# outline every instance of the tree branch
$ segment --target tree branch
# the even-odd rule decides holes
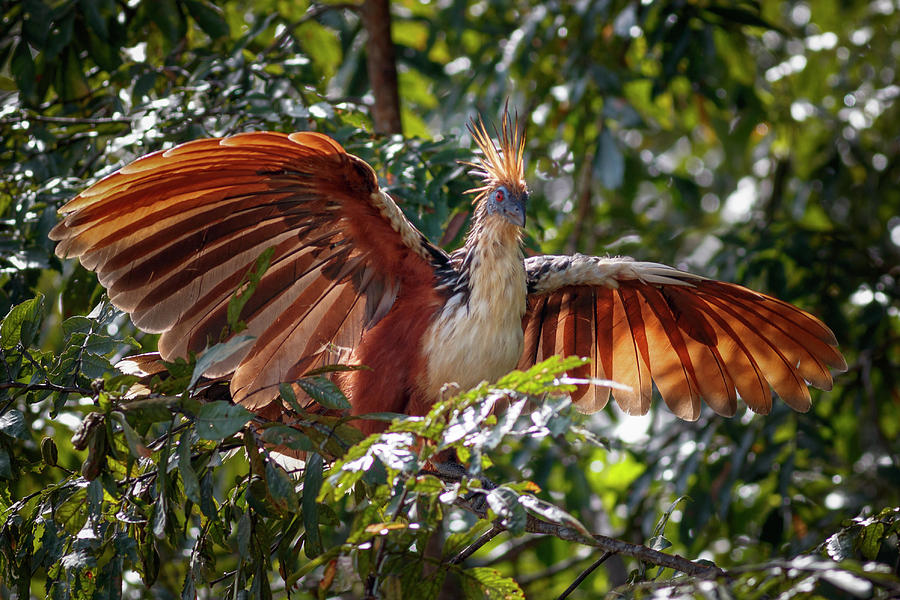
[[[18,123],[23,120],[27,120],[40,122],[71,125],[76,124],[96,125],[105,124],[131,124],[134,118],[126,117],[117,118],[109,117],[94,117],[90,118],[82,117],[74,117],[52,116],[44,115],[22,111],[24,114],[18,117],[0,119],[0,124]]]
[[[696,577],[707,579],[728,575],[725,571],[713,565],[704,565],[677,555],[663,553],[643,545],[635,544],[594,533],[588,538],[574,528],[550,522],[528,514],[525,531],[542,535],[551,535],[565,541],[578,543],[598,548],[608,553],[629,556],[651,564],[668,568]],[[476,514],[481,518],[487,518],[487,510],[483,508],[478,509],[466,500],[457,499],[456,505]],[[508,529],[497,521],[494,522],[494,527],[502,531]]]
[[[362,7],[361,17],[369,39],[367,46],[367,70],[374,97],[372,111],[375,132],[385,134],[402,133],[402,129],[395,50],[391,34],[391,25],[390,6],[388,0],[365,0]]]
[[[32,390],[48,390],[56,392],[73,393],[81,394],[85,396],[91,396],[95,391],[75,386],[63,386],[51,383],[26,383],[11,381],[13,382],[4,382],[0,383],[0,390],[9,389],[22,389],[27,391]]]

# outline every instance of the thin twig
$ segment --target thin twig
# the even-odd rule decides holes
[[[576,555],[560,561],[541,571],[531,571],[525,574],[519,575],[516,579],[520,586],[524,588],[537,581],[548,579],[570,569],[574,566],[587,562],[591,555],[590,550],[587,554],[581,555]],[[531,539],[539,541],[545,539],[536,535]],[[505,558],[504,554],[501,558]]]
[[[42,390],[47,390],[65,393],[77,393],[86,396],[91,396],[94,390],[73,386],[62,386],[51,383],[25,383],[12,381],[0,383],[0,390],[7,389]]]
[[[558,600],[565,600],[583,581],[589,575],[614,554],[610,551],[604,551],[600,558],[598,559],[575,579],[572,583],[558,598]]]
[[[92,118],[51,116],[26,113],[18,118],[8,118],[0,119],[0,124],[18,123],[25,120],[50,123],[65,124],[85,124],[89,125],[110,124],[129,124],[134,120],[130,118],[98,117]]]
[[[453,565],[462,563],[464,561],[491,540],[506,529],[494,524],[491,529],[480,536],[476,541],[450,560],[449,564]]]

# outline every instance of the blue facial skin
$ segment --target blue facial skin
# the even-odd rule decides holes
[[[509,222],[520,227],[524,227],[525,223],[525,203],[527,199],[527,192],[522,192],[518,194],[510,194],[505,186],[499,186],[489,195],[487,206],[487,210],[488,214],[499,214],[506,218]]]

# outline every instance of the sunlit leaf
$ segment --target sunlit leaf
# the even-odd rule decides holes
[[[0,323],[0,348],[7,351],[19,344],[26,346],[31,344],[34,336],[38,329],[40,316],[43,311],[43,296],[39,295],[13,307],[6,315]]]
[[[525,596],[523,591],[513,579],[500,574],[497,570],[485,567],[477,567],[464,570],[461,580],[463,584],[464,597],[468,599],[503,600],[524,600]]]
[[[15,409],[10,409],[0,415],[0,432],[10,437],[25,440],[31,439],[27,429],[24,415],[19,411]]]

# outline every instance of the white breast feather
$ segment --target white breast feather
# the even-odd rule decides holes
[[[425,348],[428,366],[423,386],[432,397],[437,398],[444,383],[456,382],[464,391],[483,381],[493,381],[516,367],[523,349],[522,318],[525,310],[526,283],[523,259],[518,243],[503,243],[486,235],[478,242],[470,269],[470,291],[467,304],[463,293],[457,294],[450,298],[425,335]]]

